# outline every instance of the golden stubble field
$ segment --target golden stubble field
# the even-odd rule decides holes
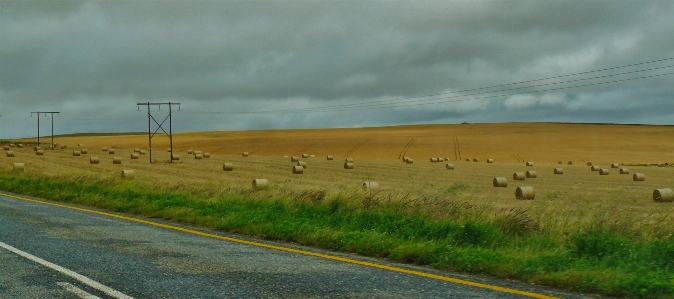
[[[136,170],[136,181],[149,186],[163,185],[200,190],[223,190],[229,188],[250,188],[253,178],[267,178],[272,189],[297,191],[323,189],[330,193],[359,192],[364,181],[377,181],[381,187],[377,198],[414,201],[427,199],[463,201],[483,207],[487,213],[518,207],[524,208],[542,225],[561,230],[571,223],[597,223],[597,218],[605,219],[606,225],[630,225],[619,229],[642,230],[644,226],[664,226],[668,228],[647,230],[667,234],[674,232],[670,215],[674,208],[673,204],[652,202],[652,192],[658,188],[674,188],[674,167],[634,166],[630,164],[674,163],[674,126],[652,126],[508,123],[503,124],[424,125],[373,128],[180,133],[174,135],[174,150],[181,160],[169,165],[168,138],[156,136],[153,140],[153,157],[157,163],[149,164],[149,155],[142,155],[138,161],[129,159],[134,148],[148,149],[147,135],[94,136],[59,137],[54,142],[67,145],[68,149],[46,150],[44,156],[36,156],[32,148],[14,149],[15,158],[0,157],[0,171],[11,171],[12,162],[25,162],[27,173],[53,175],[82,175],[119,176],[122,169]],[[303,175],[293,175],[289,156],[300,156],[304,153],[316,156],[302,160],[308,164]],[[515,200],[514,191],[519,186],[533,186],[537,197],[532,201]],[[538,177],[519,181],[512,180],[513,172],[537,171]],[[610,175],[602,176],[586,167],[587,160],[610,170]],[[508,188],[492,188],[492,179],[497,176],[508,178]],[[186,153],[190,149],[211,153],[211,158],[198,160]],[[610,168],[611,162],[628,164],[630,175],[620,175],[618,169]],[[71,156],[81,142],[90,153],[79,157]],[[342,165],[346,156],[354,159],[355,169],[345,170]],[[646,174],[646,181],[634,182],[631,175],[637,172]],[[223,162],[234,162],[234,172],[222,171]],[[433,163],[428,160],[432,157],[448,158],[449,162]],[[102,161],[97,165],[89,164],[89,156],[97,156]],[[117,148],[114,155],[101,151],[104,146]],[[123,157],[122,165],[113,165],[112,160],[116,156]],[[414,164],[402,163],[401,156],[414,158]],[[563,167],[564,175],[552,174],[555,167]],[[445,163],[454,163],[455,170],[446,170]],[[465,162],[466,158],[478,158],[480,162]],[[326,161],[326,155],[334,155],[334,161]],[[533,167],[524,166],[527,161],[535,162]],[[241,157],[243,151],[250,152],[250,157]],[[34,138],[15,142],[36,142]],[[485,163],[488,158],[495,159],[493,164]]]

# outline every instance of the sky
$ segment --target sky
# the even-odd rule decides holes
[[[181,103],[172,107],[173,132],[196,131],[388,126],[392,125],[519,122],[629,123],[674,125],[674,1],[347,1],[60,1],[0,0],[0,139],[37,136],[38,111],[54,111],[54,134],[148,131],[148,108],[137,103]],[[167,115],[168,106],[151,106],[151,114],[160,124]],[[51,115],[40,115],[40,134],[51,133]]]

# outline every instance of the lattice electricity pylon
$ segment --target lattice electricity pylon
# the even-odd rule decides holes
[[[148,129],[149,149],[149,153],[150,163],[152,163],[152,150],[153,152],[152,143],[152,139],[157,132],[161,130],[169,137],[170,143],[170,163],[173,163],[173,158],[172,135],[172,106],[177,105],[180,111],[180,103],[173,103],[169,102],[165,103],[152,103],[148,102],[146,103],[137,103],[138,110],[140,110],[140,106],[147,105],[148,117]],[[151,113],[150,106],[158,106],[160,111],[162,105],[167,105],[169,108],[169,112],[165,119],[160,123],[153,117]],[[162,126],[168,118],[169,122],[169,132],[166,132]],[[153,121],[158,125],[157,129],[153,133],[151,130],[151,121]]]
[[[45,115],[46,118],[46,114],[51,114],[51,145],[50,147],[53,151],[54,147],[54,143],[53,120],[53,115],[55,114],[59,114],[60,116],[60,112],[42,112],[39,111],[35,112],[31,112],[31,118],[33,114],[37,114],[37,121],[38,119],[37,126],[37,130],[38,148],[40,145],[40,115],[41,113]]]

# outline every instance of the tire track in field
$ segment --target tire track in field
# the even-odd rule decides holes
[[[453,160],[457,161],[461,160],[461,156],[459,144],[458,138],[455,136],[453,137],[454,141],[454,151],[455,159]]]
[[[418,138],[414,137],[407,143],[399,155],[398,159],[400,159],[405,156],[407,152],[411,147],[416,140]]]
[[[317,143],[314,143],[302,149],[297,153],[295,154],[299,156],[300,155],[307,152],[310,149],[314,147]]]
[[[508,146],[508,150],[512,152],[512,156],[519,162],[525,162],[523,158],[517,154],[513,152],[511,151],[513,151],[512,147]],[[500,138],[496,138],[496,141],[501,145],[503,145],[503,143],[501,139]]]
[[[358,144],[345,155],[344,158],[347,158],[357,150],[363,145],[368,142],[372,140],[370,139],[368,139]]]

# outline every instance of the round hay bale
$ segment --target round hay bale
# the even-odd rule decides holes
[[[129,179],[131,179],[135,177],[135,171],[133,170],[122,170],[121,173],[122,178]]]
[[[558,164],[560,164],[560,165],[564,163],[560,160],[559,162],[558,160]]]
[[[311,155],[308,157],[312,158],[315,158],[315,155]]]
[[[243,152],[242,155],[244,157],[248,157],[249,155],[249,153],[247,152]]]
[[[568,161],[567,164],[568,165],[573,165],[573,162],[572,161]]]
[[[15,144],[11,143],[10,142],[9,147],[15,147]],[[17,146],[18,146],[18,145],[17,144]]]
[[[535,166],[534,165],[534,163],[532,162],[526,162],[526,166],[531,167]]]
[[[526,176],[527,175],[523,172],[517,172],[513,173],[513,179],[516,180],[525,180]]]
[[[110,154],[115,154],[115,149],[109,149],[108,152]]]
[[[454,164],[447,163],[446,165],[446,169],[454,170],[455,168]]]
[[[609,170],[607,169],[600,169],[599,172],[600,175],[607,175],[609,174]]]
[[[465,161],[469,162],[472,160],[470,158],[466,158]]]
[[[561,168],[554,168],[553,173],[556,174],[560,175],[563,174],[563,169]]]
[[[307,168],[307,163],[304,161],[298,161],[297,164],[297,166],[300,166],[304,168]]]
[[[145,155],[146,153],[146,151],[144,150],[140,150],[139,154],[141,155]]]
[[[20,148],[24,148],[24,145],[22,144],[18,144],[17,147]]]
[[[3,148],[3,150],[7,151],[10,150],[10,146],[6,145],[4,145]]]
[[[490,158],[491,159],[487,159],[487,163],[494,163],[494,160]]]
[[[234,167],[233,163],[223,163],[223,170],[226,171],[233,171]]]
[[[614,164],[611,164],[611,168],[619,168],[619,164],[616,163],[612,163]]]
[[[167,152],[171,152],[171,148],[169,148],[168,147]]]
[[[191,149],[189,149],[187,153],[191,155],[192,154],[194,154],[194,151]]]
[[[344,169],[354,169],[354,164],[350,162],[345,162],[344,165]]]
[[[122,162],[122,158],[120,157],[113,157],[113,164],[121,164]]]
[[[172,160],[176,161],[180,160],[180,156],[176,154],[173,154],[172,156]]]
[[[333,160],[334,159],[332,155],[327,155],[326,159],[329,160]]]
[[[346,158],[345,161],[347,163],[353,163],[354,162],[352,158]]]
[[[14,151],[6,151],[6,157],[15,157],[15,155]]]
[[[478,158],[473,158],[473,162],[479,162]]]
[[[370,190],[379,189],[379,185],[378,182],[374,181],[370,181],[368,182],[364,182],[362,186],[364,190]]]
[[[80,142],[78,145],[78,147],[82,147],[83,146]]]
[[[13,163],[13,171],[18,172],[23,172],[25,169],[25,164],[23,163]]]
[[[587,166],[593,166],[593,163],[590,161],[588,161],[587,164]]]
[[[108,151],[108,147],[102,147],[102,151],[107,152]]]
[[[203,157],[206,158],[210,158],[210,153],[203,153]]]
[[[253,189],[264,189],[268,187],[268,180],[266,179],[257,179],[257,178],[252,181],[252,185]]]
[[[137,153],[132,153],[131,152],[130,157],[132,160],[135,159],[139,159],[139,154]]]
[[[302,166],[296,165],[297,166],[293,166],[293,174],[303,174],[303,172],[304,168]]]
[[[81,154],[88,154],[88,149],[81,149]]]
[[[504,177],[495,177],[493,180],[493,187],[507,187],[507,179]]]
[[[430,162],[437,162],[438,161],[437,158],[430,158]]]
[[[628,174],[630,173],[628,168],[620,168],[619,172],[621,173],[619,174]]]
[[[194,154],[194,158],[198,160],[201,159],[203,159],[203,154]]]
[[[409,164],[413,164],[414,162],[415,161],[411,158],[408,158],[406,163]]]
[[[138,148],[134,148],[134,152],[138,153],[139,151],[140,153],[140,149]]]
[[[642,173],[635,173],[633,176],[633,181],[645,181],[645,175]]]
[[[307,158],[310,156],[307,154],[302,154],[301,157],[303,158]]]
[[[41,156],[45,155],[44,154],[44,150],[37,150],[39,151],[35,151],[36,155]]]
[[[525,174],[526,178],[537,178],[537,174],[536,171],[527,171]]]
[[[662,188],[664,189],[656,189],[653,193],[653,200],[656,202],[673,202],[674,200],[674,192],[672,189],[666,188]]]
[[[82,151],[77,150],[73,151],[73,156],[81,156],[81,152]]]
[[[410,157],[405,156],[401,159],[404,160],[402,161],[406,163],[408,158]]]
[[[295,156],[292,156],[291,158],[291,162],[297,162],[299,161],[299,157]]]
[[[90,157],[90,164],[99,164],[100,160],[99,161],[99,157],[92,157],[94,156]]]
[[[444,161],[449,161],[449,158],[445,158]]]
[[[14,163],[14,168],[12,169],[16,172],[23,172],[26,168],[26,164],[22,163]]]
[[[591,171],[599,171],[601,168],[599,166],[593,165],[591,167]]]
[[[35,146],[34,148],[34,152],[35,151],[43,149],[39,146]]]
[[[535,193],[533,187],[529,186],[525,186],[523,187],[517,187],[517,188],[515,192],[516,198],[522,200],[533,200],[535,197]]]

